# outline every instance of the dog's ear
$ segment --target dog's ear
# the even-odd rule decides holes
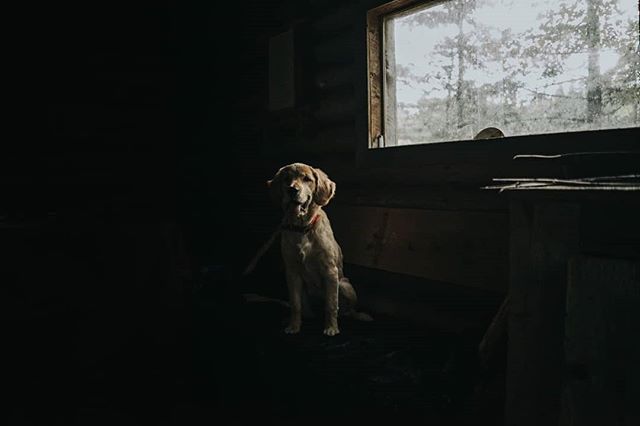
[[[266,182],[267,186],[270,190],[271,196],[275,203],[280,204],[282,201],[282,183],[283,173],[284,167],[279,169],[272,179]]]
[[[316,179],[316,187],[313,199],[314,203],[320,206],[324,206],[328,204],[330,200],[334,197],[336,188],[336,184],[328,178],[328,176],[321,170],[317,168],[313,168],[313,172]]]

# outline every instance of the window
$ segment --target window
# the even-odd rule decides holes
[[[637,0],[500,0],[401,1],[397,0],[372,10],[368,13],[369,123],[369,148],[467,140],[496,136],[511,136],[634,127],[640,126],[640,78],[639,17]]]

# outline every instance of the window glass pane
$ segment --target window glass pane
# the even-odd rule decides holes
[[[389,146],[472,139],[486,127],[498,127],[506,136],[640,126],[640,73],[638,0],[452,0],[389,15],[384,24],[385,62],[384,79],[385,125],[393,132],[384,134]]]

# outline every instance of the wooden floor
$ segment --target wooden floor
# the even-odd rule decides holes
[[[373,322],[341,321],[341,335],[331,338],[323,336],[321,320],[305,321],[300,335],[288,336],[282,332],[287,313],[282,306],[272,303],[245,303],[238,292],[205,289],[194,296],[191,308],[171,316],[156,312],[156,317],[176,326],[173,335],[149,333],[149,329],[129,329],[130,319],[117,312],[86,317],[70,312],[58,316],[56,320],[33,319],[14,332],[15,344],[8,383],[12,389],[9,425],[185,425],[208,424],[247,424],[350,424],[387,422],[397,425],[408,424],[453,425],[502,424],[504,376],[500,367],[489,374],[478,369],[474,355],[479,336],[447,334],[378,314]]]
[[[374,322],[359,322],[348,319],[341,320],[341,334],[332,338],[322,336],[322,319],[305,320],[300,334],[293,336],[282,333],[288,315],[285,307],[272,303],[252,303],[243,305],[245,320],[240,323],[228,318],[230,328],[239,334],[228,338],[246,349],[245,355],[239,364],[236,351],[222,355],[220,371],[225,371],[227,384],[219,395],[226,400],[239,421],[246,415],[273,420],[281,424],[320,423],[326,420],[334,424],[351,424],[355,421],[387,421],[397,424],[419,421],[434,425],[455,425],[502,424],[504,376],[500,366],[489,372],[478,367],[475,351],[480,337],[474,333],[454,335],[420,327],[398,319],[377,315]],[[200,337],[200,354],[204,356],[204,364],[218,346],[215,336],[207,335],[205,326]],[[229,371],[224,365],[233,366]]]

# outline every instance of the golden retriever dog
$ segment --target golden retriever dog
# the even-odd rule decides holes
[[[349,281],[343,274],[343,258],[341,249],[336,241],[328,218],[322,207],[326,206],[335,194],[336,184],[321,170],[302,163],[294,163],[283,167],[277,172],[273,179],[267,182],[274,198],[282,207],[284,215],[281,227],[281,247],[286,273],[286,279],[289,292],[290,320],[284,332],[294,334],[300,331],[302,319],[302,311],[308,307],[307,296],[323,298],[325,311],[324,334],[330,336],[339,335],[338,318],[339,307],[342,314],[363,321],[371,320],[371,316],[355,311],[357,299],[356,293]]]

